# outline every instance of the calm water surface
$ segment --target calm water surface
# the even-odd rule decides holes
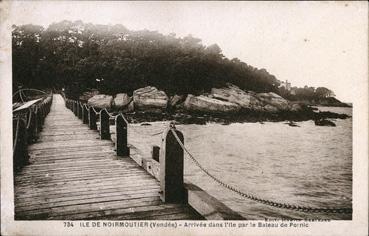
[[[225,125],[211,123],[204,125],[178,125],[177,128],[183,132],[185,139],[185,144],[190,151],[207,170],[227,183],[236,187],[244,192],[258,196],[264,199],[296,205],[319,208],[351,207],[352,193],[352,118],[344,120],[338,119],[334,121],[338,127],[327,127],[315,126],[314,121],[298,122],[299,127],[291,127],[283,122],[247,123],[236,123]],[[227,205],[248,219],[280,218],[343,219],[350,219],[351,215],[344,214],[304,213],[270,207],[244,198],[223,188],[208,177],[185,156],[185,178],[196,184]],[[150,126],[131,125],[129,131],[129,141],[140,150],[144,156],[150,156],[151,146],[161,144],[161,135],[152,135],[161,131],[167,126],[168,122],[155,122]],[[352,115],[352,108],[329,108],[325,107],[319,109]]]

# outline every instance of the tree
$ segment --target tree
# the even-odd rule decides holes
[[[335,96],[334,92],[328,89],[328,88],[323,87],[319,87],[316,89],[316,93],[317,97],[323,98],[330,97],[335,97]]]
[[[63,21],[51,24],[46,30],[42,26],[27,25],[13,27],[13,65],[14,85],[19,84],[29,87],[43,88],[41,87],[69,88],[75,98],[86,89],[99,87],[102,92],[112,94],[120,92],[132,93],[135,89],[149,85],[155,86],[165,91],[169,94],[185,94],[189,93],[198,94],[205,92],[209,92],[211,88],[224,86],[228,83],[232,83],[245,90],[250,90],[258,92],[278,92],[279,81],[265,69],[259,69],[249,65],[238,59],[230,60],[223,55],[220,47],[216,43],[207,47],[202,44],[201,40],[190,35],[182,38],[177,38],[174,34],[164,35],[157,32],[148,30],[132,31],[121,25],[111,25],[87,24],[80,21]],[[96,82],[103,78],[104,83]]]

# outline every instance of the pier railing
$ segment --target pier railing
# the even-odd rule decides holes
[[[37,141],[46,117],[50,110],[52,102],[52,95],[48,95],[43,98],[38,99],[27,102],[13,111],[13,164],[14,170],[17,170],[28,163],[29,159],[28,150],[28,145]]]
[[[325,213],[352,214],[352,208],[343,207],[331,208],[316,208],[291,204],[264,199],[253,194],[247,193],[240,190],[233,186],[226,183],[208,171],[184,145],[184,135],[171,123],[167,129],[159,134],[162,134],[162,143],[161,147],[153,146],[151,159],[143,158],[139,164],[147,171],[160,181],[161,191],[161,198],[164,202],[173,203],[187,202],[202,215],[209,215],[208,219],[242,219],[242,217],[228,208],[196,186],[191,183],[184,183],[184,153],[204,173],[211,179],[224,188],[244,198],[266,205],[277,208],[308,213]],[[98,111],[94,108],[80,102],[68,99],[65,99],[66,106],[79,118],[92,129],[97,129],[97,121],[101,122],[99,131],[101,139],[111,139],[110,125],[114,119],[116,131],[116,151],[118,156],[128,157],[130,153],[128,145],[127,131],[129,124],[122,113],[114,116],[104,109]],[[214,212],[219,212],[216,216],[209,214],[209,211]]]
[[[182,138],[183,143],[183,134],[172,125],[167,130],[153,135],[163,134],[163,143],[162,147],[152,146],[152,158],[143,158],[138,159],[132,158],[150,174],[158,180],[161,186],[160,197],[163,202],[170,203],[184,203],[189,205],[207,219],[212,220],[242,220],[244,218],[194,184],[189,182],[184,182],[184,154],[183,150],[176,140],[171,130],[175,130],[177,136]],[[78,101],[67,98],[62,94],[65,100],[66,107],[72,111],[84,124],[88,125],[90,129],[98,131],[101,139],[111,139],[110,126],[115,124],[115,133],[116,137],[115,144],[115,149],[117,156],[124,158],[130,157],[130,149],[128,143],[128,133],[129,123],[122,113],[114,115],[110,114],[106,109],[98,109]]]

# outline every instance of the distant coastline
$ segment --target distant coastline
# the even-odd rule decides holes
[[[337,99],[333,97],[329,97],[327,98],[323,98],[311,101],[306,100],[302,100],[298,101],[298,103],[303,104],[310,106],[319,106],[336,107],[352,107],[352,103],[348,103],[342,102]]]

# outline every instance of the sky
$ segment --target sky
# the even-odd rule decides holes
[[[355,95],[355,86],[366,81],[367,75],[368,28],[367,23],[368,6],[366,2],[218,2],[122,2],[116,1],[110,2],[88,1],[75,2],[53,1],[16,1],[11,3],[9,14],[12,24],[38,24],[46,27],[51,23],[63,20],[81,20],[85,22],[104,24],[121,24],[132,30],[140,30],[145,29],[157,31],[164,34],[174,33],[178,36],[182,37],[190,34],[201,39],[204,45],[217,44],[221,47],[224,55],[230,59],[236,57],[252,66],[265,69],[282,81],[288,80],[294,86],[324,86],[334,91],[338,99],[349,103]]]

